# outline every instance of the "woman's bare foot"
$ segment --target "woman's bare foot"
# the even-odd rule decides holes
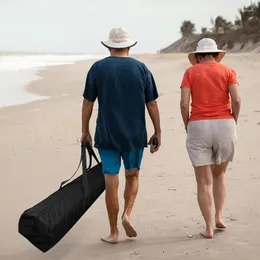
[[[219,220],[217,221],[216,222],[216,228],[221,229],[226,229],[226,225],[225,224],[223,221],[224,220]]]
[[[207,228],[206,231],[202,232],[201,235],[202,236],[207,239],[212,239],[214,235],[214,230],[212,229]]]
[[[137,232],[136,231],[132,225],[128,217],[126,215],[122,217],[122,223],[123,227],[125,230],[127,236],[131,238],[134,237],[138,236],[137,235]]]
[[[101,238],[101,241],[111,244],[117,244],[118,242],[118,234],[111,234],[107,236]]]
[[[215,218],[216,220],[216,228],[221,229],[225,229],[226,227],[225,223],[224,222],[222,217],[217,217]]]

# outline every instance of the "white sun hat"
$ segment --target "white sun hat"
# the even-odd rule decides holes
[[[132,47],[137,44],[137,41],[134,41],[129,39],[129,35],[127,29],[123,27],[119,27],[121,28],[113,28],[110,32],[108,41],[101,41],[101,42],[105,47],[110,48],[120,49],[124,48],[128,48]]]
[[[213,39],[209,38],[204,38],[200,40],[197,45],[196,51],[189,53],[188,58],[192,65],[194,65],[198,63],[197,61],[196,54],[201,53],[219,53],[218,57],[216,59],[217,62],[219,62],[222,60],[226,53],[226,51],[218,49],[216,42]]]

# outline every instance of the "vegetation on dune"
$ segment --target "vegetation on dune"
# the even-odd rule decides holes
[[[238,14],[236,17],[235,21],[229,21],[222,16],[218,16],[214,18],[211,18],[211,28],[202,27],[198,33],[196,29],[196,25],[192,21],[188,20],[183,21],[180,27],[180,31],[182,38],[176,42],[172,44],[166,48],[160,51],[161,53],[178,52],[188,52],[196,48],[197,42],[204,37],[208,37],[212,38],[216,41],[220,48],[226,49],[234,52],[247,51],[251,51],[257,48],[259,52],[260,50],[260,1],[256,2],[252,2],[249,6],[244,6],[238,10]]]
[[[237,31],[249,33],[253,33],[260,32],[260,1],[244,7],[238,10],[239,14],[234,22],[234,23],[225,19],[225,18],[221,16],[217,16],[216,18],[211,18],[212,28],[208,29],[204,27],[201,28],[201,34],[212,33],[227,33],[231,31]],[[196,32],[196,28],[195,24],[188,20],[182,22],[180,29],[182,36],[190,36]]]

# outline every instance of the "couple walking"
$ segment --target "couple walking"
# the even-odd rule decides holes
[[[98,150],[102,162],[106,185],[106,192],[105,197],[110,227],[110,234],[101,239],[105,242],[114,244],[118,243],[118,215],[119,211],[118,192],[119,181],[118,177],[122,159],[124,164],[125,172],[124,210],[121,218],[127,237],[136,237],[137,233],[131,223],[130,218],[139,185],[139,174],[144,148],[156,140],[157,144],[151,147],[151,152],[155,153],[159,150],[161,143],[161,131],[159,110],[157,103],[158,93],[154,77],[146,65],[139,61],[129,57],[129,49],[138,43],[129,39],[127,30],[123,28],[115,28],[110,31],[109,40],[101,43],[110,51],[110,56],[94,63],[88,73],[83,95],[82,116],[82,141],[87,140],[92,143],[89,125],[95,100],[98,99],[99,106],[95,136],[95,146]],[[197,50],[189,54],[188,58],[193,66],[186,70],[182,81],[180,102],[181,112],[187,134],[186,147],[196,175],[198,194],[198,202],[206,224],[206,230],[201,234],[206,238],[213,238],[215,225],[218,228],[226,228],[222,215],[226,192],[225,179],[225,174],[228,164],[233,158],[236,139],[236,124],[238,119],[240,107],[240,98],[238,92],[238,84],[234,70],[220,63],[225,54],[223,50],[218,50],[216,43],[211,39],[205,38],[198,43]],[[154,127],[154,133],[148,142],[145,119],[145,111],[146,107]],[[215,204],[215,223],[213,223],[213,200]],[[192,97],[191,110],[190,112],[190,101]]]

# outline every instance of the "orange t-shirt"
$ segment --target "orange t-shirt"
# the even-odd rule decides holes
[[[220,63],[216,62],[205,62],[193,66],[186,70],[182,82],[181,87],[185,87],[190,88],[192,97],[190,121],[194,120],[213,119],[226,119],[233,118],[233,115],[231,113],[231,104],[229,94],[229,86],[232,84],[238,84],[236,76],[236,72],[232,69]]]

